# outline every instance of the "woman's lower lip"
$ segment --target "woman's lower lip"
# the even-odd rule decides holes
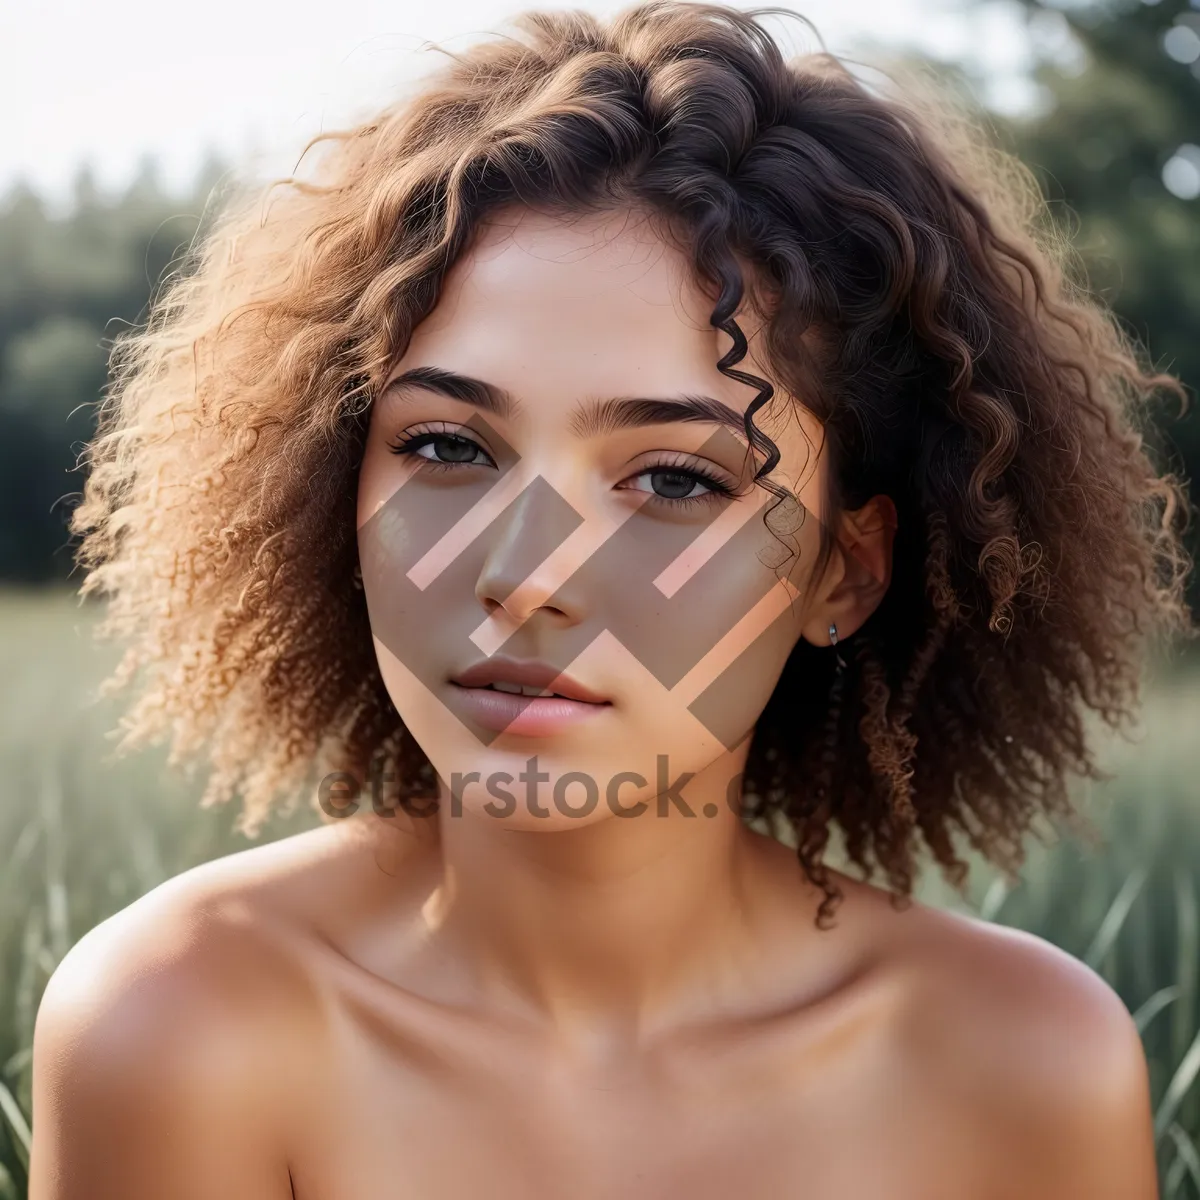
[[[611,709],[611,703],[597,704],[557,697],[529,697],[482,687],[468,687],[450,683],[451,694],[460,711],[481,726],[494,731],[534,737],[551,735]]]

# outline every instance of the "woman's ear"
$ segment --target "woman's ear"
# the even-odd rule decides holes
[[[815,610],[813,620],[803,631],[803,636],[815,645],[829,645],[829,624],[836,624],[839,638],[847,637],[860,628],[882,600],[891,581],[894,537],[898,523],[895,505],[889,497],[881,494],[874,497],[859,509],[843,513],[828,584],[829,589]]]

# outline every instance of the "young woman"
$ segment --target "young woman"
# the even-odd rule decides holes
[[[1186,628],[1180,484],[1154,467],[1136,422],[1141,403],[1173,380],[1145,372],[1107,311],[1069,284],[1024,180],[910,103],[877,95],[824,57],[787,60],[756,13],[658,0],[603,23],[581,12],[525,14],[512,37],[463,51],[415,97],[332,139],[310,175],[227,210],[121,352],[78,523],[89,591],[110,597],[110,630],[132,638],[117,682],[142,678],[127,743],[170,732],[177,755],[208,749],[213,802],[240,793],[251,832],[276,798],[315,793],[328,818],[316,829],[187,871],[91,931],[50,980],[35,1034],[33,1200],[306,1200],[790,1196],[1151,1200],[1157,1190],[1146,1065],[1130,1014],[1099,976],[1042,940],[912,901],[922,846],[961,888],[967,845],[1014,872],[1035,817],[1068,814],[1068,776],[1093,771],[1088,709],[1115,723],[1133,707],[1150,637]],[[823,865],[835,832],[861,880]]]

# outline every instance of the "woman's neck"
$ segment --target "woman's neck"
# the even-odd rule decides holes
[[[742,1007],[757,975],[768,975],[765,930],[779,914],[782,890],[794,901],[800,896],[798,864],[786,849],[748,830],[725,799],[731,764],[716,764],[687,784],[691,817],[668,805],[664,816],[654,803],[637,818],[608,817],[579,828],[549,832],[514,828],[511,823],[474,813],[440,816],[440,881],[424,910],[432,941],[465,963],[483,999],[540,1019],[565,1040],[637,1041],[657,1028],[685,1020],[689,1014]],[[789,939],[810,915],[805,905],[786,921]],[[704,816],[705,805],[715,806],[714,816]]]

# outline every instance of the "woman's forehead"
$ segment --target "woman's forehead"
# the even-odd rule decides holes
[[[731,346],[729,336],[709,323],[714,299],[695,278],[690,262],[676,246],[661,238],[652,223],[633,211],[562,216],[519,210],[487,224],[446,275],[436,307],[417,328],[396,371],[417,363],[437,366],[487,380],[527,402],[547,398],[632,395],[709,394],[741,413],[755,400],[759,389],[723,374],[716,365]],[[800,428],[809,439],[819,437],[820,423],[791,397],[784,394],[763,354],[762,320],[747,303],[735,317],[750,345],[738,369],[769,380],[777,398],[755,416],[760,428]]]
[[[515,336],[536,336],[544,328],[560,334],[574,328],[578,340],[607,338],[618,332],[622,337],[661,343],[665,353],[707,354],[712,302],[702,291],[682,254],[635,218],[558,218],[542,214],[522,214],[518,222],[488,225],[447,272],[438,305],[427,324],[435,329],[444,324],[459,328],[466,322],[508,327]]]

